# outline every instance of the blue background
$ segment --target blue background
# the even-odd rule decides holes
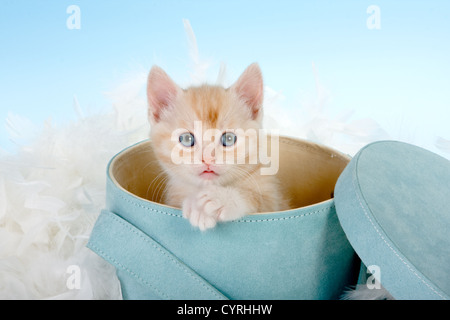
[[[190,77],[186,66],[191,62],[182,19],[189,19],[196,36],[201,57],[212,62],[213,69],[218,71],[220,62],[225,62],[229,68],[230,78],[237,77],[249,63],[257,61],[262,68],[266,85],[277,91],[281,91],[293,108],[304,92],[314,91],[313,62],[323,86],[330,92],[330,103],[334,109],[354,109],[358,116],[374,118],[385,129],[398,135],[413,135],[418,139],[425,134],[450,139],[450,40],[450,1],[246,1],[145,1],[141,0],[125,1],[59,1],[2,0],[0,7],[0,148],[14,151],[14,143],[8,138],[4,123],[9,113],[14,113],[40,123],[49,118],[59,122],[77,118],[73,109],[73,98],[75,94],[83,109],[92,112],[106,108],[110,103],[103,93],[110,91],[127,77],[138,72],[148,72],[153,64],[160,64],[178,83],[188,83]],[[71,4],[78,5],[81,11],[81,29],[67,29],[66,22],[70,15],[66,11]],[[366,24],[368,17],[367,8],[373,4],[380,8],[381,29],[370,30]]]

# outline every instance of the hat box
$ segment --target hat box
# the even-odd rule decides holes
[[[146,140],[123,150],[110,161],[107,170],[107,186],[106,206],[98,218],[90,237],[88,247],[116,268],[124,299],[338,299],[345,289],[355,285],[360,277],[361,258],[364,264],[379,266],[378,278],[395,298],[448,298],[450,285],[448,280],[449,250],[449,238],[441,228],[450,222],[448,207],[441,204],[450,198],[448,185],[428,200],[426,192],[419,199],[415,198],[420,186],[412,173],[433,171],[427,184],[428,192],[432,192],[437,183],[450,181],[449,161],[420,148],[397,142],[381,142],[364,147],[353,159],[331,148],[300,139],[279,137],[279,170],[277,175],[293,209],[280,212],[256,213],[231,222],[222,223],[204,232],[190,225],[179,209],[151,200],[151,183],[160,172],[150,141]],[[432,222],[425,229],[415,233],[423,225],[429,211],[425,210],[429,201],[433,202]],[[419,243],[426,233],[433,239],[423,244]],[[412,214],[419,201],[421,212]],[[417,262],[423,250],[426,261]],[[423,160],[419,169],[415,164],[418,158]],[[414,241],[413,249],[408,249],[408,241]],[[435,264],[433,268],[423,267],[428,262]]]

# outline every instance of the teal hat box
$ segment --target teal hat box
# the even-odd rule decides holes
[[[416,173],[413,163],[405,167],[405,155],[417,161],[417,152],[425,163],[438,162],[437,169],[431,164],[420,170],[439,170],[428,183],[430,188],[439,181],[450,181],[450,166],[448,161],[420,148],[400,143],[386,142],[367,146],[351,160],[348,156],[325,146],[294,138],[279,137],[279,176],[283,190],[293,209],[285,211],[249,215],[238,220],[219,224],[214,228],[203,232],[193,227],[182,216],[181,210],[148,199],[154,192],[148,188],[160,170],[153,154],[151,141],[143,141],[124,150],[115,156],[108,165],[106,207],[101,213],[91,233],[88,247],[116,268],[124,299],[321,299],[339,299],[344,290],[354,286],[360,277],[361,259],[365,265],[379,265],[381,272],[381,282],[395,298],[448,298],[450,290],[448,264],[439,270],[443,263],[450,263],[449,240],[442,232],[432,232],[450,222],[448,207],[442,207],[442,197],[450,198],[448,186],[432,197],[438,211],[432,214],[434,221],[422,232],[413,234],[418,225],[423,225],[424,213],[414,215],[400,214],[395,219],[389,218],[393,210],[402,210],[401,204],[385,213],[377,213],[389,207],[384,194],[376,193],[371,197],[374,188],[370,184],[382,186],[387,183],[392,185],[387,193],[396,194],[396,186],[405,182],[382,176],[386,170],[392,173],[398,172],[396,165]],[[422,250],[427,250],[426,258],[441,254],[442,258],[433,260],[436,266],[427,269],[424,263],[418,263]],[[431,240],[419,245],[423,232],[429,232],[429,237],[448,245],[443,249]],[[389,162],[383,157],[400,157],[400,164]],[[403,189],[410,191],[408,200],[412,199],[418,186]],[[412,231],[401,226],[412,218],[418,221],[408,223]],[[372,180],[360,173],[377,173]],[[414,241],[414,249],[408,249],[408,240]],[[417,183],[410,175],[405,183]],[[390,232],[398,235],[392,242]],[[415,203],[407,203],[408,212]],[[416,281],[406,285],[403,279]],[[406,155],[400,146],[410,150]],[[397,198],[391,197],[388,201],[398,202]],[[427,202],[425,194],[419,200]],[[386,160],[390,168],[385,170]],[[413,279],[417,274],[421,280]],[[360,178],[364,181],[357,185]]]

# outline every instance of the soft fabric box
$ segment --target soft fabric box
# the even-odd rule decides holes
[[[340,225],[336,212],[333,197],[334,187],[337,179],[350,160],[347,156],[329,148],[305,141],[282,137],[279,141],[280,153],[280,167],[278,175],[294,209],[289,211],[250,215],[236,221],[218,224],[214,229],[202,232],[192,226],[183,218],[180,210],[147,200],[150,194],[149,185],[159,171],[153,155],[150,141],[144,141],[125,150],[112,159],[108,167],[107,190],[107,207],[101,214],[92,232],[88,246],[116,267],[124,299],[337,299],[348,285],[355,284],[359,269],[359,262]]]
[[[450,293],[450,162],[446,159],[416,146],[394,141],[375,142],[361,149],[352,159],[332,149],[302,140],[282,137],[280,141],[280,168],[278,175],[294,209],[282,212],[251,215],[236,221],[220,224],[212,230],[202,232],[190,226],[179,210],[148,200],[149,183],[158,172],[151,149],[151,142],[145,141],[123,151],[111,160],[108,168],[107,191],[107,207],[101,214],[93,230],[88,246],[116,267],[125,299],[338,299],[343,291],[356,284],[359,272],[359,282],[364,284],[366,272],[365,266],[370,266],[373,276],[368,281],[379,281],[395,299],[449,299]]]

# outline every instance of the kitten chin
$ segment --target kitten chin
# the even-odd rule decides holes
[[[151,137],[158,160],[167,174],[167,181],[164,202],[169,205],[182,208],[183,216],[202,230],[214,227],[217,222],[234,220],[248,214],[277,211],[288,209],[287,202],[283,198],[276,176],[261,175],[259,163],[250,163],[248,159],[257,159],[258,148],[245,148],[247,143],[257,141],[245,135],[249,132],[256,132],[261,129],[262,117],[263,87],[262,74],[257,64],[253,64],[248,67],[234,84],[228,88],[206,85],[184,89],[177,86],[163,70],[158,67],[153,67],[148,78],[147,92],[149,109],[148,115],[151,126]],[[219,158],[234,159],[240,155],[245,163],[221,163]]]

